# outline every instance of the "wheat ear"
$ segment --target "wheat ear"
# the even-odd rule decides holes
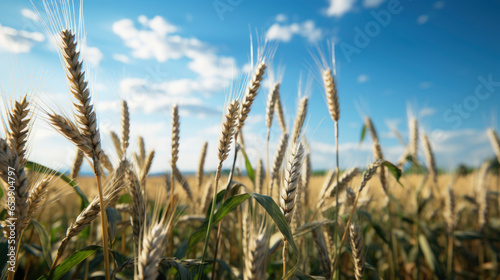
[[[250,242],[247,255],[245,253],[245,263],[244,280],[256,280],[265,279],[266,270],[269,257],[269,237],[267,232],[267,228],[264,226],[258,231],[253,233],[249,241]]]
[[[20,247],[19,244],[22,233],[27,224],[28,206],[28,192],[29,188],[28,183],[27,176],[25,172],[24,166],[20,161],[16,153],[3,138],[0,138],[0,177],[8,187],[6,188],[10,193],[12,192],[15,199],[15,209],[11,211],[8,211],[8,216],[5,221],[10,220],[15,226],[15,241],[17,253],[18,253]],[[4,232],[7,233],[7,228],[4,228]],[[16,262],[17,260],[17,254],[16,253]]]
[[[110,131],[110,136],[112,140],[113,144],[114,147],[117,155],[119,159],[122,159],[124,153],[122,149],[122,144],[120,139],[118,135],[114,131]]]
[[[246,90],[241,106],[239,116],[238,126],[237,130],[241,130],[248,115],[250,111],[252,105],[258,93],[264,73],[267,65],[263,62],[258,65],[252,78]]]
[[[287,133],[287,129],[285,117],[283,107],[280,96],[280,93],[278,92],[275,98],[275,109],[277,118],[283,133]]]
[[[205,214],[211,201],[211,198],[213,194],[213,182],[207,182],[205,185],[203,194],[201,202],[201,209],[202,209],[201,213],[204,214]]]
[[[417,162],[418,144],[418,122],[416,118],[411,118],[409,122],[409,148],[410,154],[412,157],[413,162]]]
[[[330,69],[328,69],[324,71],[323,78],[324,87],[325,89],[328,108],[330,115],[333,121],[337,122],[339,119],[340,113],[338,97],[336,88],[336,84],[334,78]]]
[[[327,174],[324,181],[321,189],[319,195],[319,200],[317,206],[318,209],[323,205],[327,195],[334,180],[336,176],[336,170],[330,170]]]
[[[207,152],[208,142],[204,142],[200,156],[197,172],[196,174],[198,186],[197,184],[197,190],[200,191],[202,186],[204,173],[204,168]]]
[[[121,146],[122,154],[126,154],[126,152],[129,146],[130,125],[130,121],[129,110],[127,102],[123,99],[121,103],[122,107],[122,112],[121,125],[122,129],[121,134]]]
[[[338,191],[339,193],[342,192],[349,182],[359,173],[359,169],[357,168],[351,168],[347,170],[346,170],[339,179],[338,183],[334,183],[334,184],[331,189],[330,196],[331,197],[333,197],[337,192]]]
[[[270,91],[268,95],[266,110],[266,124],[267,128],[266,149],[266,161],[267,177],[269,177],[269,144],[271,129],[275,106],[276,96],[279,95],[279,89],[280,85],[279,83],[275,83],[273,87]]]
[[[91,222],[97,218],[100,213],[101,206],[100,203],[100,197],[96,196],[93,200],[79,215],[76,219],[74,223],[69,226],[66,232],[66,235],[60,244],[51,268],[52,269],[56,266],[59,260],[62,256],[66,247],[71,239],[73,237],[77,235],[84,229],[89,226]],[[121,189],[110,186],[104,193],[104,207],[113,204],[118,198],[118,194]]]
[[[140,136],[139,136],[137,141],[139,150],[137,156],[137,165],[141,168],[144,164],[146,158],[146,154],[144,138]]]
[[[57,129],[60,133],[81,150],[89,157],[92,158],[93,154],[91,145],[83,136],[79,131],[75,124],[68,119],[62,116],[55,114],[49,114],[48,119],[51,125]]]
[[[307,152],[304,159],[303,170],[301,174],[301,183],[304,191],[303,192],[303,200],[305,204],[306,208],[308,206],[309,196],[309,189],[308,191],[312,170],[310,154],[311,153]]]
[[[369,131],[372,137],[373,142],[372,146],[373,150],[373,155],[375,160],[382,160],[384,159],[378,136],[375,128],[370,118],[369,117],[365,117],[365,124]],[[380,170],[380,181],[383,189],[387,196],[389,196],[388,190],[387,187],[386,175],[385,170],[383,166],[381,166],[379,172]]]
[[[97,123],[97,119],[91,99],[87,81],[85,77],[85,73],[82,69],[84,64],[78,59],[80,54],[77,50],[77,44],[74,33],[70,29],[65,29],[60,33],[61,39],[61,46],[62,57],[65,63],[66,69],[66,74],[70,90],[76,100],[73,104],[76,111],[75,116],[81,134],[91,148],[91,155],[99,193],[101,209],[101,225],[103,244],[105,275],[105,279],[109,280],[109,258],[108,247],[107,220],[103,200],[103,192],[101,182],[101,172],[100,168],[101,152],[101,143],[100,135]]]
[[[424,147],[424,154],[426,161],[427,169],[431,177],[433,188],[435,188],[438,186],[437,169],[434,154],[430,143],[426,134],[424,133],[423,132],[421,139],[422,143]]]
[[[280,167],[282,166],[283,161],[286,151],[288,143],[288,134],[284,132],[281,136],[278,147],[275,153],[271,174],[270,187],[269,192],[272,197],[273,195],[273,186],[274,180],[278,178],[279,174]]]
[[[45,201],[48,191],[50,184],[50,179],[45,178],[38,182],[33,186],[29,192],[28,199],[28,206],[27,223],[35,216],[36,216],[43,205]]]
[[[280,208],[285,217],[288,224],[290,224],[292,219],[295,205],[295,200],[298,186],[300,179],[300,175],[301,167],[303,162],[304,150],[303,143],[299,143],[292,151],[290,155],[285,173],[283,184],[281,189],[280,200]],[[283,276],[286,275],[286,248],[287,242],[284,236],[283,238]]]
[[[255,173],[255,192],[259,194],[264,194],[263,191],[263,186],[264,182],[265,172],[263,165],[263,163],[261,159],[259,159],[257,165]]]
[[[193,194],[191,190],[190,186],[186,179],[177,167],[175,167],[173,171],[172,170],[173,175],[178,182],[179,182],[186,193],[189,199],[194,202]]]
[[[307,112],[308,101],[308,97],[304,97],[300,100],[299,107],[297,113],[297,114],[292,132],[292,137],[291,139],[292,147],[295,145],[301,133],[305,120]]]
[[[331,279],[331,270],[330,263],[331,265],[330,257],[323,232],[322,232],[321,228],[317,228],[313,230],[312,229],[312,234],[315,246],[316,246],[320,260],[322,270],[325,277],[325,279]]]
[[[350,234],[351,248],[354,265],[354,269],[355,275],[356,280],[361,280],[363,279],[365,263],[365,258],[363,250],[364,245],[363,243],[363,239],[361,231],[361,227],[358,225],[353,223],[350,227]]]
[[[15,101],[12,110],[9,115],[8,122],[10,130],[9,143],[12,149],[17,153],[20,162],[23,166],[26,162],[26,145],[28,137],[29,131],[29,126],[31,119],[28,115],[30,111],[29,106],[29,102],[26,95],[21,101]]]
[[[73,163],[70,175],[70,177],[73,181],[74,180],[78,177],[81,166],[83,162],[84,155],[82,151],[83,150],[77,149],[77,152],[74,160]]]
[[[230,148],[236,129],[238,117],[239,105],[239,101],[234,99],[229,105],[222,124],[222,128],[221,133],[219,138],[218,149],[218,153],[217,153],[219,161],[215,176],[215,182],[213,195],[212,200],[212,206],[210,210],[209,223],[208,221],[209,227],[207,233],[206,238],[209,238],[214,215],[215,211],[215,207],[219,180],[221,176],[222,166],[225,159],[227,159]],[[208,247],[206,242],[202,254],[202,262],[204,261]],[[214,256],[216,260],[217,256],[218,239],[217,238],[216,243],[216,248]],[[214,263],[212,274],[215,275],[215,265]],[[203,269],[203,265],[200,265],[199,274]]]
[[[355,198],[350,215],[346,224],[344,232],[342,236],[341,241],[339,248],[342,248],[346,240],[349,227],[352,219],[354,215],[359,198],[362,191],[366,186],[366,185],[376,172],[379,167],[385,163],[381,160],[377,160],[367,166],[367,168],[363,174],[362,179]],[[335,270],[338,263],[339,258],[341,254],[337,254],[332,265],[332,270]]]
[[[161,223],[157,223],[151,227],[151,230],[147,231],[141,243],[140,252],[138,260],[138,279],[143,280],[155,280],[159,276],[159,272],[158,272],[160,260],[163,253],[164,248],[164,244],[168,231],[170,227],[169,225],[166,226]]]
[[[138,248],[141,239],[142,230],[145,223],[146,207],[145,198],[139,182],[133,171],[127,168],[125,174],[126,184],[132,198],[132,211],[131,222],[134,239],[136,248]]]

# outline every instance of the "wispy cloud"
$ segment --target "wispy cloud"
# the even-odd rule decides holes
[[[368,75],[364,74],[360,75],[357,78],[357,82],[360,83],[364,83],[368,81],[369,79]]]
[[[37,44],[44,41],[45,37],[42,33],[19,30],[9,27],[0,25],[0,49],[2,49],[12,53],[26,53],[30,52],[33,47]]]
[[[364,0],[363,2],[363,6],[366,8],[376,8],[381,5],[381,4],[385,2],[385,0]]]
[[[268,30],[265,37],[269,40],[277,40],[285,42],[290,42],[292,38],[296,35],[306,38],[309,42],[314,43],[321,39],[322,35],[322,30],[316,26],[313,20],[308,20],[301,23],[293,23],[288,25],[286,24],[274,23]]]
[[[126,64],[130,63],[130,59],[127,55],[121,54],[113,54],[112,57],[115,60]]]
[[[329,2],[329,6],[326,11],[327,16],[341,17],[345,14],[353,9],[356,0],[330,0]]]
[[[41,20],[40,16],[37,13],[30,9],[25,9],[27,8],[21,10],[21,12],[22,16],[26,18],[36,22],[40,22]]]
[[[424,23],[428,22],[429,18],[429,16],[424,14],[425,15],[420,15],[417,19],[417,23],[420,24],[426,24]]]

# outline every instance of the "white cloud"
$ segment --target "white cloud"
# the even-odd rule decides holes
[[[85,57],[85,61],[88,62],[91,67],[98,67],[100,63],[103,58],[103,55],[101,51],[96,47],[91,47],[85,44],[83,48],[83,54]]]
[[[368,81],[369,79],[368,75],[364,74],[360,75],[357,78],[357,82],[360,83],[364,83]]]
[[[427,21],[428,23],[429,17],[428,15],[422,15],[417,18],[417,23],[420,24],[425,24]]]
[[[434,115],[436,113],[436,109],[434,108],[429,107],[425,107],[421,109],[418,114],[418,118],[422,118],[428,116]]]
[[[442,1],[438,1],[436,2],[435,2],[433,6],[435,10],[436,9],[442,9],[444,6],[444,2]]]
[[[30,9],[22,9],[21,12],[22,16],[33,21],[37,22],[41,21],[41,19],[39,15],[37,13]]]
[[[141,111],[147,114],[162,112],[168,112],[173,104],[179,104],[180,114],[187,115],[192,115],[202,118],[209,115],[221,114],[220,110],[209,105],[201,98],[189,95],[190,91],[197,91],[192,87],[201,87],[205,86],[196,83],[188,79],[178,80],[156,83],[140,78],[127,78],[120,81],[119,88],[123,98],[129,101],[129,106],[132,111]],[[104,112],[110,110],[117,110],[119,107],[119,101],[105,101],[97,104],[97,109]]]
[[[386,0],[364,0],[363,2],[363,6],[366,8],[376,8],[382,4]]]
[[[14,53],[26,53],[30,52],[33,46],[45,40],[45,36],[41,33],[37,32],[32,32],[14,29],[14,28],[3,26],[0,23],[0,49],[2,49]]]
[[[132,49],[132,56],[141,59],[155,59],[159,62],[164,62],[170,59],[188,58],[191,61],[186,65],[190,70],[198,75],[197,79],[184,79],[162,83],[159,81],[155,81],[156,84],[162,84],[163,89],[167,88],[173,94],[187,94],[195,92],[205,94],[221,91],[228,85],[229,81],[238,74],[238,69],[234,58],[217,55],[213,47],[195,38],[190,38],[182,37],[173,33],[177,32],[178,28],[166,21],[163,17],[159,16],[149,19],[145,16],[140,16],[137,21],[142,25],[142,29],[136,28],[133,21],[129,19],[123,19],[116,22],[112,25],[113,32],[122,38],[126,46]]]
[[[115,60],[126,64],[130,63],[130,59],[127,55],[119,54],[113,54],[112,57]]]
[[[354,5],[356,0],[330,0],[329,6],[326,11],[327,16],[333,16],[340,17],[354,8]]]
[[[313,20],[308,20],[301,23],[294,23],[289,25],[276,23],[272,25],[269,29],[266,34],[266,38],[269,40],[277,40],[285,42],[289,42],[295,34],[306,38],[309,42],[314,43],[321,39],[322,33],[321,29],[317,28]]]
[[[278,14],[275,19],[278,22],[285,22],[287,20],[287,16],[284,14]]]

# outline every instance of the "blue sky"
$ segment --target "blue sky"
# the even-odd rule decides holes
[[[328,114],[317,66],[312,58],[318,56],[317,45],[323,50],[328,50],[328,42],[335,43],[336,76],[341,107],[340,127],[341,167],[363,166],[372,160],[370,142],[358,145],[363,116],[370,116],[379,132],[384,153],[388,159],[396,161],[404,149],[391,131],[396,127],[406,140],[408,116],[418,117],[421,130],[429,135],[440,167],[451,168],[463,161],[477,166],[485,158],[493,155],[486,133],[487,128],[500,129],[497,120],[500,89],[500,37],[498,33],[500,5],[499,1],[479,1],[472,6],[469,1],[351,0],[316,1],[249,1],[241,0],[192,1],[84,1],[86,40],[84,51],[103,136],[104,147],[113,156],[108,130],[119,130],[119,98],[128,99],[132,112],[132,148],[138,135],[145,136],[147,149],[155,149],[157,157],[152,172],[159,172],[168,169],[170,137],[170,108],[173,103],[181,104],[181,141],[179,165],[182,170],[191,171],[195,169],[203,141],[209,141],[208,169],[216,166],[216,148],[223,107],[231,87],[236,88],[248,74],[250,59],[250,34],[256,49],[258,41],[268,40],[268,45],[277,48],[270,65],[273,71],[283,74],[281,93],[289,127],[293,121],[297,105],[299,80],[303,79],[301,92],[311,98],[305,135],[311,144],[314,169],[334,168],[333,123]],[[64,108],[70,104],[64,73],[54,43],[29,1],[4,0],[0,5],[0,76],[2,95],[8,99],[34,87],[38,100]],[[63,169],[71,164],[74,148],[64,139],[55,133],[40,119],[31,140],[31,155],[33,159]],[[249,155],[255,162],[265,144],[265,105],[270,82],[265,81],[244,130]],[[271,154],[280,135],[279,127],[275,121],[271,141]],[[33,0],[42,17],[46,20],[41,1]]]

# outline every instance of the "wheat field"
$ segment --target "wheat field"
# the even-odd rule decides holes
[[[8,99],[0,142],[0,159],[1,197],[4,208],[0,215],[4,235],[0,239],[4,264],[1,279],[331,279],[500,279],[499,255],[500,251],[500,141],[496,130],[483,131],[491,139],[491,158],[473,169],[461,168],[445,174],[437,169],[434,149],[426,134],[419,130],[419,122],[415,117],[409,120],[407,145],[398,162],[387,161],[374,123],[369,117],[365,118],[361,139],[373,146],[373,162],[366,166],[340,170],[342,155],[338,126],[342,121],[342,92],[337,92],[333,63],[320,54],[318,67],[331,125],[335,130],[335,156],[331,160],[336,169],[324,171],[312,170],[311,147],[304,135],[304,127],[310,110],[308,96],[298,99],[294,123],[286,123],[280,98],[280,83],[275,83],[266,98],[266,116],[262,126],[267,128],[267,145],[257,161],[250,161],[245,150],[244,127],[254,102],[272,61],[263,56],[258,58],[241,95],[233,94],[225,105],[217,146],[191,147],[201,151],[196,174],[188,174],[179,169],[182,122],[179,112],[183,105],[173,105],[171,109],[171,135],[169,169],[161,176],[152,176],[150,171],[155,158],[155,150],[146,150],[147,139],[140,137],[132,147],[130,123],[134,117],[126,100],[121,100],[120,131],[102,131],[80,52],[81,36],[76,27],[49,12],[53,16],[50,27],[59,48],[72,102],[67,104],[70,115],[46,104],[38,104],[32,95]],[[70,172],[65,173],[29,160],[30,135],[35,119],[40,119],[74,145],[74,162]],[[269,135],[272,125],[279,125],[282,135],[273,155],[270,151]],[[216,170],[205,170],[207,149],[216,150],[218,164]],[[104,150],[101,143],[109,132],[113,148]],[[93,175],[80,175],[82,165],[90,165]],[[234,166],[238,160],[245,163],[243,171]],[[424,158],[417,157],[418,150],[424,151]]]

